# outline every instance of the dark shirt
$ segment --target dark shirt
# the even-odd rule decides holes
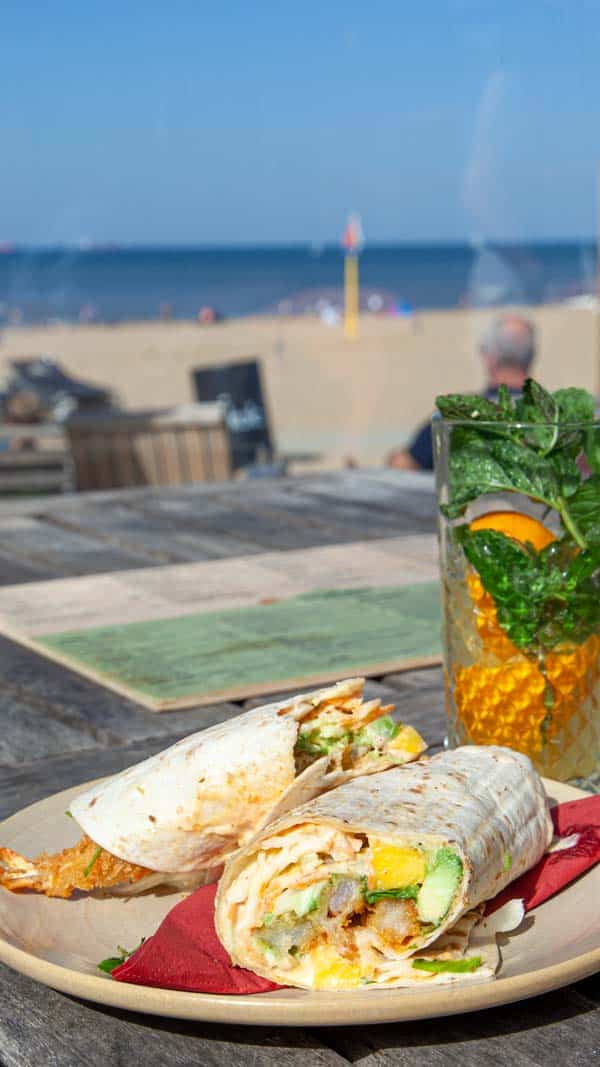
[[[420,468],[424,470],[433,470],[433,449],[431,425],[430,419],[418,429],[409,444],[407,450],[409,454]],[[486,388],[482,395],[490,399],[496,399],[497,393],[497,389],[491,386]],[[521,390],[509,388],[511,395],[516,396],[520,395]]]

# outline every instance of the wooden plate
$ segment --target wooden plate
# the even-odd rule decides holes
[[[135,946],[144,935],[150,935],[181,894],[152,895],[136,898],[57,900],[31,894],[16,895],[0,889],[0,960],[22,973],[65,993],[119,1008],[184,1019],[278,1026],[329,1026],[412,1020],[477,1010],[533,996],[573,982],[600,969],[600,865],[528,916],[521,932],[511,937],[503,949],[503,963],[497,980],[485,983],[418,990],[364,990],[338,993],[283,990],[252,996],[226,996],[169,991],[114,982],[95,968],[99,960],[114,954],[117,945]],[[0,824],[0,843],[32,856],[45,849],[54,851],[76,842],[79,827],[65,815],[72,799],[87,786],[79,786],[32,805]],[[565,801],[586,795],[561,783],[545,783],[552,801]]]

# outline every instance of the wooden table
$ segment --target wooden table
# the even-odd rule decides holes
[[[505,1008],[412,1024],[323,1030],[254,1029],[178,1022],[108,1010],[64,996],[0,966],[0,1067],[75,1067],[224,1065],[335,1066],[353,1062],[361,1067],[493,1064],[586,1067],[600,1058],[600,976],[596,976],[567,989]],[[110,493],[26,502],[0,507],[0,584],[196,560],[224,558],[256,552],[428,532],[435,529],[433,489],[427,477],[379,471],[312,476],[302,479]],[[0,638],[0,818],[55,791],[118,770],[153,753],[187,733],[240,713],[240,705],[227,704],[156,715],[14,644]],[[405,718],[420,729],[434,750],[441,746],[444,726],[441,669],[432,668],[369,681],[368,691],[395,702]]]

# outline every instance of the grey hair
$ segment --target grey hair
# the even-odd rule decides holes
[[[525,319],[515,315],[499,316],[489,324],[484,333],[481,340],[481,350],[494,359],[501,365],[511,365],[526,370],[534,359],[536,346],[535,335],[535,329],[532,323]]]

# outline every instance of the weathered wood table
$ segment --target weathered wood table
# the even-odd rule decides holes
[[[0,966],[0,1067],[110,1067],[114,1064],[181,1067],[191,1064],[340,1065],[350,1062],[367,1067],[390,1065],[497,1064],[584,1067],[600,1060],[600,976],[595,976],[572,987],[525,1002],[475,1014],[409,1024],[325,1030],[255,1029],[178,1022],[105,1009],[64,996]],[[254,553],[434,531],[434,494],[428,477],[379,471],[312,476],[308,478],[75,496],[0,505],[0,585],[181,562],[232,557]],[[187,733],[238,714],[242,707],[231,703],[157,715],[4,639],[0,639],[0,818],[57,790],[118,770],[153,753]],[[443,734],[442,677],[438,667],[371,680],[368,690],[394,702],[406,719],[419,728],[434,749],[441,746]]]

